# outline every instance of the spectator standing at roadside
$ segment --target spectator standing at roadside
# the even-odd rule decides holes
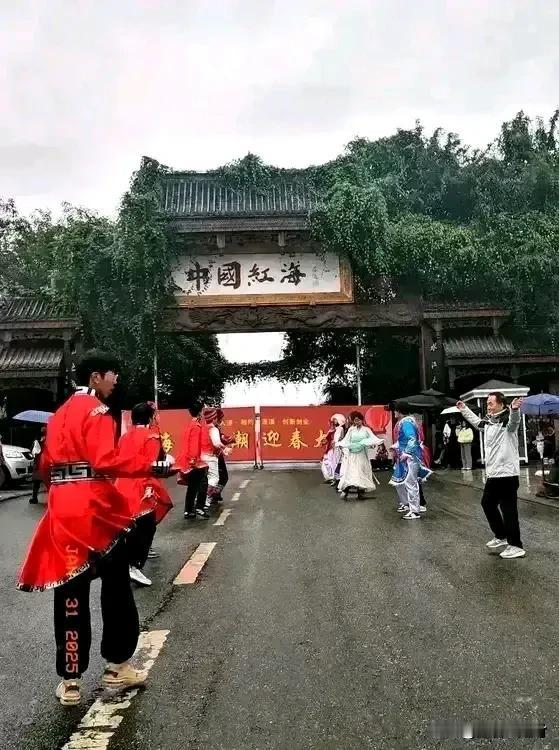
[[[483,419],[475,414],[461,401],[457,402],[457,407],[464,418],[475,428],[484,433],[487,478],[482,499],[482,506],[489,524],[495,536],[485,545],[491,550],[503,549],[499,555],[505,559],[513,559],[525,556],[520,534],[517,503],[520,470],[519,465],[518,431],[521,419],[519,410],[523,399],[515,398],[508,409],[503,393],[495,392],[487,397],[487,416]]]
[[[34,441],[31,451],[34,461],[32,480],[32,496],[29,501],[30,504],[38,504],[38,495],[40,487],[42,483],[42,478],[39,465],[46,438],[46,425],[43,425],[41,429],[41,434],[39,439]]]
[[[449,463],[449,456],[450,440],[452,432],[448,419],[444,425],[442,432],[442,445],[440,453],[438,459],[434,460],[434,464],[442,467],[443,468],[447,468]]]
[[[460,446],[462,468],[467,471],[472,471],[472,445],[474,437],[473,431],[469,425],[464,421],[456,428],[456,434],[458,442]]]

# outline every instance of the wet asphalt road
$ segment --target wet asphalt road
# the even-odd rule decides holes
[[[187,527],[179,507],[165,520],[156,539],[161,558],[148,564],[155,586],[138,592],[139,611],[149,629],[169,629],[168,640],[152,668],[148,689],[134,698],[108,747],[115,750],[150,750],[236,748],[365,748],[552,747],[551,736],[559,739],[557,581],[559,511],[521,502],[522,535],[529,554],[524,560],[506,561],[487,553],[483,544],[490,538],[481,513],[479,491],[434,480],[426,489],[430,509],[422,521],[407,523],[396,513],[393,492],[386,484],[368,501],[345,503],[311,471],[277,472],[234,473],[229,494],[247,477],[253,477],[222,528],[199,522]],[[40,509],[21,499],[0,503],[0,581],[2,605],[0,741],[3,747],[30,750],[54,750],[64,744],[88,707],[62,710],[53,698],[54,676],[50,594],[22,594],[12,588],[17,566]],[[548,724],[548,742],[507,740],[494,742],[434,741],[430,721],[445,719],[543,719]],[[200,541],[218,543],[196,585],[173,588],[172,580]],[[102,667],[99,656],[93,658],[86,682],[89,703]],[[98,632],[91,655],[98,651]]]

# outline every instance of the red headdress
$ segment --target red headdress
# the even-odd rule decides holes
[[[218,419],[222,418],[223,412],[221,409],[213,407],[205,407],[202,412],[202,417],[207,424],[210,424],[214,422]]]

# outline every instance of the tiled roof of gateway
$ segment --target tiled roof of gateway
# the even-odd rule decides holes
[[[0,322],[48,320],[62,320],[71,319],[73,316],[52,301],[37,297],[17,297],[9,298],[0,304]]]
[[[515,354],[515,347],[509,340],[501,336],[470,336],[466,337],[447,338],[444,342],[444,350],[446,357],[451,359],[456,358],[470,358],[499,356],[509,356]]]
[[[316,195],[304,178],[304,172],[288,171],[284,178],[279,179],[269,188],[261,190],[253,188],[235,189],[227,186],[217,175],[205,173],[175,173],[163,178],[161,208],[169,216],[192,218],[250,216],[273,216],[306,215],[316,202]]]
[[[58,371],[61,366],[63,355],[63,351],[61,347],[47,346],[6,346],[0,348],[0,373],[5,372],[13,372],[27,370],[54,371]]]

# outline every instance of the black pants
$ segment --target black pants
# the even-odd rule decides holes
[[[420,482],[419,483],[419,488],[420,502],[420,506],[421,506],[425,507],[426,505],[422,484],[424,483]]]
[[[517,494],[519,486],[519,477],[513,476],[511,477],[493,478],[487,479],[481,503],[489,524],[496,538],[501,539],[506,539],[510,545],[522,548],[519,525],[517,502]]]
[[[196,507],[201,509],[205,507],[208,488],[208,468],[201,469],[192,469],[188,474],[188,481],[185,500],[185,513],[194,513]]]
[[[152,512],[141,516],[136,521],[135,526],[126,538],[126,546],[128,554],[128,560],[130,565],[141,570],[145,564],[156,530],[156,524],[155,513]]]
[[[43,481],[39,480],[33,480],[32,485],[32,502],[38,502],[38,496],[40,487]]]
[[[108,661],[119,664],[129,660],[136,648],[139,635],[139,620],[130,582],[126,544],[122,541],[96,565],[96,575],[101,578],[101,607],[103,623],[101,646],[101,655]],[[56,664],[57,674],[64,679],[78,678],[88,668],[91,643],[90,586],[94,576],[91,571],[87,571],[54,590],[54,625],[56,645]]]
[[[218,458],[219,477],[218,482],[218,486],[221,493],[227,484],[229,478],[228,471],[224,455],[220,454]]]

